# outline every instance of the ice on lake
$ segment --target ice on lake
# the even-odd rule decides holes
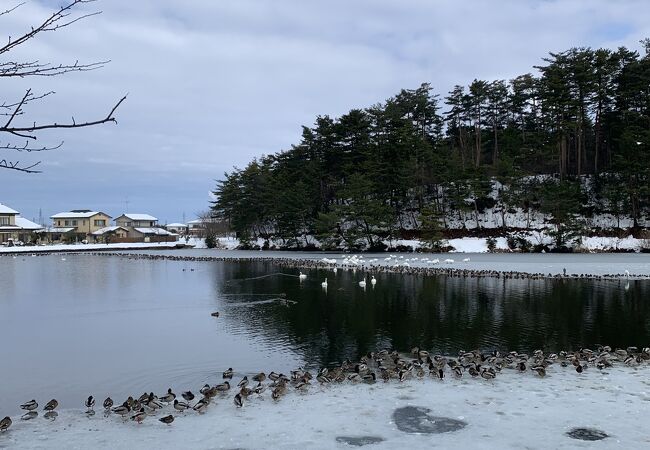
[[[141,444],[150,448],[165,449],[189,448],[196,449],[315,449],[364,447],[374,449],[419,448],[530,448],[535,449],[590,448],[595,444],[599,449],[620,448],[637,449],[650,447],[650,433],[647,426],[647,413],[650,407],[650,374],[647,366],[636,368],[618,367],[602,372],[592,368],[579,375],[572,369],[553,365],[545,378],[505,371],[494,380],[472,379],[408,380],[403,383],[347,384],[322,387],[315,383],[305,395],[292,391],[276,403],[267,392],[256,399],[253,395],[241,410],[234,407],[231,394],[217,399],[203,416],[193,413],[179,414],[170,427],[156,420],[171,411],[170,407],[154,416],[149,417],[140,425],[111,416],[105,419],[99,411],[94,417],[86,417],[83,410],[62,410],[55,422],[39,418],[29,422],[16,421],[9,431],[0,435],[0,448],[33,449],[129,449]],[[575,439],[568,434],[578,427],[608,435],[598,442]],[[442,418],[454,426],[446,432],[438,433],[436,418]],[[396,421],[409,423],[406,427]]]

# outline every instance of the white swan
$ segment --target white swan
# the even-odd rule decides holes
[[[366,287],[366,283],[365,278],[362,280],[358,282],[360,283],[358,283],[360,287],[364,288]]]
[[[470,262],[470,258],[468,257],[466,258],[465,258],[461,261],[466,262]]]
[[[307,279],[307,275],[302,273],[303,272],[299,272],[299,280],[301,281]]]
[[[444,262],[448,264],[453,264],[454,262],[454,260],[452,259],[445,259]]]
[[[372,275],[371,282],[371,283],[373,286],[376,285],[377,281],[375,277],[373,276]]]
[[[328,286],[327,278],[325,278],[325,279],[321,284],[322,287],[326,289]]]

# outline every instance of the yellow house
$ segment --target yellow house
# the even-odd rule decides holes
[[[71,210],[73,211],[59,213],[51,216],[53,223],[53,227],[58,228],[73,228],[74,233],[79,234],[89,235],[105,227],[109,226],[111,218],[112,217],[102,212],[86,210]]]

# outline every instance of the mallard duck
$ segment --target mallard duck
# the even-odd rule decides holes
[[[197,411],[200,414],[204,414],[207,409],[209,403],[209,399],[201,399],[194,405],[193,410]]]
[[[131,409],[127,401],[125,401],[122,405],[114,407],[111,410],[112,412],[121,416],[124,417],[130,413]]]
[[[235,395],[234,399],[234,403],[236,407],[241,408],[243,405],[243,396],[240,394],[242,393],[239,393]]]
[[[545,367],[540,365],[541,366],[535,366],[531,368],[534,372],[535,370],[539,376],[542,377],[546,376],[546,371]]]
[[[0,421],[0,432],[4,432],[12,425],[12,421],[10,417],[8,415],[1,420]]]
[[[215,312],[211,313],[211,316],[214,317],[219,317],[220,315],[220,313],[218,312]]]
[[[159,398],[159,400],[165,403],[169,403],[173,402],[176,398],[176,395],[173,393],[171,388],[168,388],[167,394],[164,395]]]
[[[130,417],[131,420],[136,422],[140,424],[141,423],[143,422],[147,415],[143,406],[139,411]]]
[[[266,376],[264,372],[260,372],[260,373],[252,377],[252,380],[258,382],[262,382],[266,380]]]
[[[279,374],[276,373],[272,371],[272,372],[269,373],[268,378],[273,381],[277,381],[279,377]]]
[[[35,400],[31,399],[33,400],[24,403],[20,405],[20,408],[24,410],[30,411],[34,410],[38,408],[38,404]]]
[[[244,376],[242,380],[238,383],[238,387],[244,387],[248,385],[249,381],[247,376]]]
[[[521,372],[522,372],[526,371],[527,367],[525,362],[522,361],[517,364],[517,369]]]
[[[229,390],[230,388],[231,387],[229,382],[227,381],[224,382],[215,386],[215,389],[220,392],[224,392]]]
[[[351,374],[347,376],[348,381],[354,382],[358,382],[361,381],[362,378],[360,374],[356,372]]]
[[[58,412],[53,410],[49,411],[47,411],[43,416],[45,419],[53,421],[58,417]]]
[[[145,392],[138,398],[138,402],[147,404],[146,403],[149,401],[150,395],[150,393]],[[131,406],[133,406],[131,401],[130,407]]]
[[[170,415],[165,416],[160,418],[159,421],[163,423],[168,425],[172,423],[174,420],[174,416],[170,414]]]
[[[370,372],[363,376],[362,379],[365,383],[367,383],[371,384],[375,382],[376,382],[376,376],[375,372],[371,371]]]
[[[84,404],[90,410],[92,410],[95,404],[95,400],[93,396],[91,394],[86,400]]]
[[[232,379],[234,373],[232,368],[230,368],[223,372],[223,379]]]
[[[46,411],[54,411],[58,406],[58,402],[56,399],[52,399],[44,406],[43,410]]]
[[[495,379],[496,373],[489,369],[485,369],[485,367],[480,373],[481,377],[482,377],[487,380]]]
[[[580,364],[579,364],[575,366],[575,369],[577,373],[582,373],[584,369],[582,365]]]
[[[317,377],[317,381],[322,384],[330,383],[331,381],[331,380],[328,376],[319,374]]]
[[[38,412],[34,410],[31,410],[21,416],[21,420],[28,421],[26,420],[31,420],[37,417],[38,416]]]
[[[253,390],[254,393],[260,395],[266,390],[266,385],[264,385],[260,382]]]
[[[272,398],[277,401],[278,400],[286,393],[286,385],[282,384],[273,389],[272,394]]]
[[[186,391],[181,393],[182,397],[188,402],[192,401],[195,397],[195,395],[190,391]]]
[[[175,398],[173,406],[174,408],[175,409],[182,412],[190,408],[190,406],[188,403],[180,401],[176,399]]]
[[[113,400],[109,397],[108,397],[104,400],[103,405],[104,409],[110,409],[113,405],[114,404]]]
[[[458,365],[452,369],[456,378],[461,378],[463,374],[463,371],[462,366]]]
[[[253,389],[249,387],[242,387],[239,392],[244,398],[248,398],[253,392]]]

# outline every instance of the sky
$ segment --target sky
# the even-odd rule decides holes
[[[103,117],[124,94],[129,96],[116,113],[118,123],[63,132],[39,133],[38,145],[64,144],[60,149],[44,153],[18,154],[0,153],[0,158],[41,161],[41,175],[0,170],[0,200],[31,220],[72,209],[101,210],[116,218],[124,212],[153,214],[162,224],[191,219],[209,207],[209,194],[223,174],[235,166],[242,167],[254,157],[284,150],[299,142],[302,125],[312,126],[317,115],[339,116],[354,108],[362,108],[381,102],[405,88],[415,88],[427,81],[444,97],[453,85],[470,83],[473,79],[509,79],[528,72],[548,53],[581,46],[640,49],[639,40],[650,36],[650,2],[644,0],[331,0],[325,1],[285,0],[102,0],[83,6],[78,12],[103,12],[64,29],[42,34],[8,54],[0,55],[0,63],[11,59],[59,63],[111,61],[100,70],[47,78],[3,79],[0,85],[1,102],[18,101],[29,87],[36,92],[56,91],[55,95],[29,106],[20,123],[94,120]],[[18,35],[36,25],[67,0],[29,0],[13,12],[0,17],[0,39]],[[20,2],[0,0],[0,10]]]

